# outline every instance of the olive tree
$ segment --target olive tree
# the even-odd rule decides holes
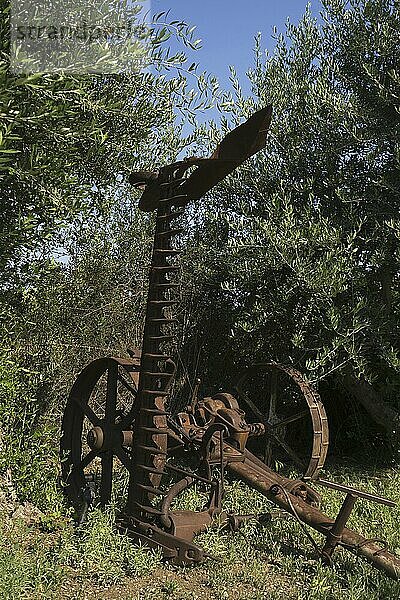
[[[198,248],[194,243],[188,259],[195,264],[195,276],[188,297],[199,323],[188,343],[192,356],[202,356],[203,368],[215,382],[221,372],[232,377],[239,366],[258,358],[295,363],[315,383],[326,381],[350,390],[388,434],[397,433],[397,405],[400,364],[398,352],[399,308],[399,117],[398,110],[399,84],[398,7],[393,0],[366,1],[325,0],[322,25],[307,12],[298,25],[288,23],[285,35],[276,33],[276,47],[272,54],[262,52],[262,39],[256,39],[255,64],[248,72],[253,94],[245,98],[232,68],[233,92],[227,93],[219,106],[224,113],[223,128],[236,123],[267,102],[273,104],[273,119],[266,148],[210,194],[206,204],[199,205]],[[211,128],[210,145],[219,139],[218,130]]]

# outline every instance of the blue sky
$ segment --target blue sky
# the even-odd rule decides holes
[[[263,35],[263,47],[273,49],[275,41],[271,38],[273,25],[277,27],[278,31],[284,31],[286,20],[288,16],[293,22],[297,22],[304,12],[308,0],[249,0],[245,1],[233,0],[151,0],[152,14],[171,9],[170,20],[180,19],[197,26],[197,38],[202,38],[203,46],[201,50],[194,53],[191,62],[195,61],[199,63],[200,69],[216,75],[223,87],[227,87],[229,83],[229,65],[234,65],[237,69],[240,79],[244,82],[244,73],[252,64],[252,52],[255,34],[260,31]],[[310,4],[314,15],[318,16],[321,9],[321,4],[319,0],[311,0]]]

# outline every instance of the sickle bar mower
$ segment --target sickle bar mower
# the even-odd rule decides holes
[[[135,172],[129,177],[132,184],[144,190],[138,206],[145,211],[157,211],[143,339],[141,351],[133,352],[130,359],[101,358],[88,365],[77,378],[70,393],[63,418],[61,448],[63,479],[66,493],[84,520],[89,505],[97,491],[102,505],[110,502],[114,475],[124,468],[129,472],[129,487],[126,507],[117,524],[135,540],[162,549],[164,557],[178,564],[195,564],[204,558],[204,551],[193,542],[194,535],[209,527],[215,517],[233,530],[255,515],[233,515],[223,511],[224,479],[227,471],[260,492],[281,509],[325,536],[325,544],[316,550],[328,564],[336,547],[341,546],[367,559],[396,580],[400,573],[400,561],[380,540],[366,539],[345,527],[357,498],[395,506],[391,500],[319,479],[328,448],[328,424],[324,408],[316,390],[292,367],[270,362],[254,364],[241,374],[234,389],[234,395],[223,393],[204,398],[198,398],[198,386],[182,412],[171,414],[166,408],[176,368],[171,348],[176,326],[174,308],[179,300],[179,219],[190,200],[200,198],[217,183],[265,146],[272,111],[269,105],[256,113],[226,136],[209,159],[188,159],[162,168],[157,172]],[[179,495],[198,481],[207,490],[208,500],[202,511],[173,510],[172,504]],[[339,489],[346,495],[336,519],[325,516],[318,508],[320,496],[310,484]],[[274,458],[283,456],[300,472],[299,479],[289,479],[273,471]],[[247,422],[244,406],[253,418]],[[248,449],[252,444],[259,450],[255,454]],[[191,468],[181,466],[190,458]],[[268,515],[260,515],[259,519],[268,520]]]

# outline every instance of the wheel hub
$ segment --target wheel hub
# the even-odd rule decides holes
[[[91,449],[97,450],[101,450],[103,448],[104,440],[104,434],[103,430],[100,426],[96,426],[89,431],[87,435],[87,442]]]

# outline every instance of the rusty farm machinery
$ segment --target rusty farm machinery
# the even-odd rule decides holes
[[[169,411],[176,367],[172,350],[176,324],[174,308],[179,299],[179,220],[190,201],[199,199],[217,183],[265,146],[272,111],[269,105],[253,114],[246,122],[227,134],[209,159],[192,158],[163,167],[157,172],[134,172],[129,181],[143,191],[138,207],[145,211],[156,211],[155,227],[142,346],[140,351],[130,352],[130,358],[101,358],[90,363],[78,376],[69,395],[62,423],[61,459],[64,490],[83,520],[90,504],[96,496],[103,506],[110,502],[116,468],[126,470],[129,476],[127,500],[117,524],[135,541],[161,549],[164,557],[178,564],[193,564],[201,561],[206,554],[194,541],[194,536],[211,525],[214,518],[236,531],[249,516],[229,514],[223,510],[224,483],[227,472],[251,486],[284,511],[325,536],[325,542],[317,551],[328,564],[336,547],[341,546],[364,558],[396,580],[400,576],[400,560],[379,539],[367,539],[345,526],[358,498],[393,506],[392,500],[321,479],[320,474],[328,449],[328,422],[322,402],[316,390],[293,367],[271,362],[253,364],[241,374],[230,393],[218,393],[210,397],[200,398],[198,381],[181,411]],[[173,509],[173,502],[194,483],[203,486],[208,499],[204,507],[197,511]],[[318,509],[320,497],[314,486],[323,486],[344,492],[344,500],[336,518],[329,518]],[[276,458],[295,467],[300,477],[291,479],[278,474],[273,468]]]

